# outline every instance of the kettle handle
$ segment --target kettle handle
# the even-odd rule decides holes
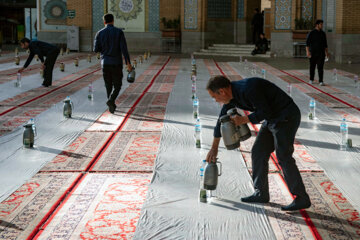
[[[219,163],[220,165],[220,169],[219,167],[220,170],[218,176],[221,176],[222,174],[222,163],[218,161],[215,163]]]

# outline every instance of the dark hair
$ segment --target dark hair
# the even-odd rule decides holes
[[[24,44],[27,43],[25,42],[30,43],[30,40],[27,38],[22,38],[20,41],[20,43]]]
[[[318,19],[317,21],[316,19],[315,26],[320,24],[324,22],[322,19]]]
[[[218,92],[219,88],[220,89],[229,87],[231,83],[229,79],[221,75],[220,75],[210,78],[207,84],[206,88],[207,90],[211,90],[213,92]]]
[[[110,23],[114,21],[114,16],[112,14],[108,13],[104,15],[103,18],[104,22],[106,23]]]
[[[260,12],[259,8],[255,8],[254,10],[258,13],[260,13]]]

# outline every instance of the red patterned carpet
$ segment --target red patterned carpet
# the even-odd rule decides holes
[[[140,214],[140,210],[145,199],[149,182],[151,178],[151,174],[130,174],[87,174],[79,186],[73,193],[69,199],[64,203],[61,209],[41,233],[38,239],[121,239],[131,239],[135,231]]]
[[[4,239],[8,240],[13,239],[26,239],[53,207],[57,206],[59,199],[68,192],[68,190],[75,181],[80,175],[79,173],[39,173],[29,180],[21,187],[4,201],[0,203],[0,239]]]
[[[116,136],[114,140],[109,146],[104,154],[100,158],[94,167],[89,170],[94,171],[152,171],[158,150],[159,144],[160,142],[161,132],[157,133],[131,132],[119,132]]]
[[[324,173],[301,173],[307,190],[312,202],[312,206],[306,211],[314,225],[314,227],[322,239],[360,239],[360,219],[359,214],[335,186],[326,176]],[[273,229],[277,229],[276,234],[277,239],[312,239],[313,237],[302,216],[299,212],[291,214],[281,212],[278,205],[285,205],[292,201],[287,188],[286,188],[282,178],[279,174],[269,174],[270,198],[270,203],[265,206]]]

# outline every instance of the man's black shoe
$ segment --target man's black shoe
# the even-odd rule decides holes
[[[246,197],[241,198],[242,203],[243,202],[247,202],[262,203],[268,203],[269,201],[269,195],[264,195],[266,196],[259,194],[261,193],[255,192],[253,195]]]
[[[44,84],[43,82],[42,86],[45,87],[49,87],[51,85]]]
[[[109,112],[112,113],[114,113],[116,108],[115,102],[114,104],[112,101],[107,101],[107,103],[106,103],[109,108]]]
[[[297,210],[309,208],[311,206],[311,202],[309,198],[307,197],[296,197],[291,204],[287,205],[288,206],[281,207],[281,210],[286,211],[295,211]]]

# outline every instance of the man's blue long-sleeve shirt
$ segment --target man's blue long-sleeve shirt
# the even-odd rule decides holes
[[[45,42],[39,41],[30,41],[29,45],[29,49],[30,53],[27,60],[24,65],[24,68],[27,68],[30,63],[35,55],[35,54],[38,55],[38,56],[42,63],[44,62],[44,56],[48,56],[50,54],[54,52],[59,49],[56,46]]]
[[[124,55],[125,61],[126,64],[130,63],[130,57],[127,49],[127,45],[125,37],[123,31],[120,29],[115,27],[111,24],[107,24],[105,27],[98,32],[95,37],[94,48],[94,52],[101,52],[101,65],[122,65],[122,55]]]
[[[236,107],[247,111],[251,111],[252,113],[248,115],[250,122],[254,124],[260,123],[261,121],[265,120],[269,123],[276,123],[285,119],[296,106],[291,97],[290,97],[282,90],[274,84],[264,79],[258,78],[249,78],[238,81],[233,81],[231,84],[233,98],[228,104],[224,104],[222,108],[216,125],[214,129],[214,137],[221,137],[220,127],[221,125],[219,118],[226,114],[229,109]]]

